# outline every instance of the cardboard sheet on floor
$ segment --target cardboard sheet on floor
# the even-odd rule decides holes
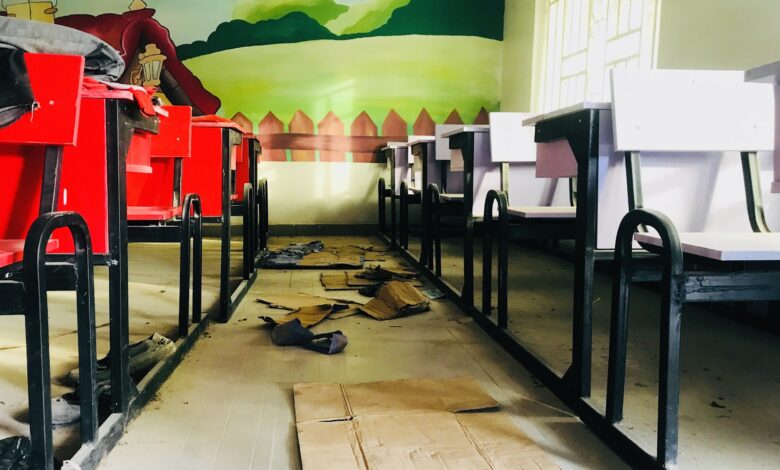
[[[472,379],[420,379],[360,384],[295,384],[294,397],[299,446],[304,470],[405,468],[426,469],[558,469],[557,465],[534,443],[518,429],[507,414],[497,409],[498,403]]]
[[[345,272],[321,273],[320,278],[321,283],[326,290],[357,290],[369,286],[375,286],[380,284],[384,281],[375,279],[367,279],[358,277],[359,273],[353,272]],[[422,287],[423,283],[419,280],[415,279],[405,279],[404,282],[407,282],[416,287]]]
[[[359,249],[351,247],[329,248],[326,247],[323,251],[306,255],[296,265],[301,268],[359,268],[363,267],[363,251]]]
[[[361,303],[342,299],[334,299],[310,295],[300,294],[265,295],[255,300],[275,308],[293,311],[283,317],[274,319],[280,323],[291,321],[296,318],[300,319],[303,326],[308,327],[318,324],[326,318],[337,319],[361,313]]]
[[[378,320],[386,320],[409,315],[426,311],[430,309],[430,301],[426,298],[413,286],[409,282],[391,281],[381,287],[374,298],[361,307],[361,311]]]
[[[351,300],[326,297],[316,296],[303,293],[292,293],[290,294],[268,295],[263,295],[257,298],[256,301],[267,305],[272,308],[276,308],[290,310],[295,310],[302,307],[332,303],[349,304],[362,304],[362,302]]]

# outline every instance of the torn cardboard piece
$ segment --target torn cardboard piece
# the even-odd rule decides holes
[[[275,296],[264,296],[256,301],[267,304],[271,307],[292,311],[283,317],[274,319],[267,317],[260,317],[267,322],[284,323],[298,319],[304,327],[310,327],[322,322],[325,318],[338,319],[357,314],[361,312],[359,303],[336,299],[331,299],[303,294],[287,294]]]
[[[499,404],[471,378],[453,379],[426,379],[360,384],[295,384],[294,395],[298,440],[304,469],[355,469],[366,470],[378,468],[452,469],[468,468],[501,469],[558,469],[557,465],[516,427],[508,414],[496,410]]]
[[[261,255],[262,265],[267,268],[321,268],[325,269],[336,268],[362,268],[364,251],[359,248],[350,246],[340,247],[326,247],[319,240],[305,244],[292,244],[274,251],[266,250]]]
[[[291,293],[293,294],[266,295],[256,298],[256,301],[267,305],[272,308],[291,310],[297,310],[298,308],[315,305],[319,305],[331,303],[354,305],[360,305],[362,302],[350,300],[318,296],[302,293]]]
[[[360,277],[365,271],[356,273],[344,271],[345,272],[325,273],[321,273],[320,278],[321,283],[326,290],[358,290],[364,287],[376,286],[386,281],[382,279],[373,279]],[[397,278],[397,280],[402,280],[410,283],[416,287],[422,287],[423,283],[419,280],[410,278]]]
[[[351,250],[346,250],[327,248],[320,252],[312,253],[304,256],[297,264],[299,268],[363,268],[363,261],[362,252]]]
[[[374,298],[361,307],[361,311],[378,320],[385,320],[427,311],[430,309],[430,301],[423,296],[417,289],[408,282],[395,281],[391,281],[381,287]]]

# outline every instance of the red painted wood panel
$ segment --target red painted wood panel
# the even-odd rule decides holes
[[[40,104],[40,108],[27,114],[8,127],[0,129],[0,142],[6,142],[67,145],[76,143],[76,124],[79,120],[84,59],[79,56],[36,54],[29,53],[24,56],[35,100]]]

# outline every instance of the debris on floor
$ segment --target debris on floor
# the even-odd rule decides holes
[[[410,315],[427,311],[430,309],[430,302],[421,294],[419,290],[407,282],[395,281],[390,281],[379,289],[375,297],[360,308],[365,313],[378,320],[385,320]]]
[[[321,273],[320,280],[323,286],[327,290],[358,290],[368,286],[377,286],[385,282],[392,280],[407,282],[411,283],[417,287],[422,287],[423,285],[419,279],[419,275],[413,271],[402,269],[384,268],[380,265],[376,265],[359,272],[351,272],[347,271],[332,273]]]
[[[129,372],[131,377],[137,380],[141,378],[159,362],[172,355],[176,349],[175,342],[158,333],[153,333],[150,337],[132,344],[128,345],[129,355]],[[97,383],[106,382],[110,381],[110,352],[104,357],[97,360],[96,379]],[[78,367],[71,370],[65,377],[63,382],[74,387],[78,386],[80,373]]]
[[[446,294],[438,289],[433,287],[431,288],[421,289],[421,293],[425,296],[431,300],[438,300],[446,298]]]
[[[517,428],[509,415],[499,409],[499,404],[472,378],[451,379],[418,379],[357,384],[295,384],[294,401],[299,448],[304,469],[367,469],[388,467],[425,469],[433,468],[531,468],[547,470],[559,468],[546,453]]]
[[[291,245],[274,251],[266,250],[261,254],[261,266],[268,268],[363,268],[364,250],[360,248],[351,246],[337,247],[326,247],[321,241],[314,241],[304,244],[300,243]]]
[[[361,304],[357,301],[335,298],[324,297],[301,293],[295,293],[293,294],[271,295],[266,295],[256,298],[256,301],[267,305],[272,308],[291,310],[296,310],[301,307],[331,303],[348,304]]]
[[[299,318],[297,318],[291,321],[282,323],[276,323],[269,319],[274,326],[271,332],[271,338],[273,343],[278,346],[291,346],[296,345],[323,354],[332,355],[341,351],[348,345],[348,339],[340,330],[319,334],[315,334],[303,325]]]
[[[0,440],[0,468],[4,469],[25,470],[32,470],[36,467],[32,462],[32,454],[31,443],[29,437],[21,436],[12,436]],[[55,462],[55,467],[57,467],[59,462]]]
[[[274,322],[288,322],[298,318],[305,327],[310,327],[319,323],[326,318],[336,319],[360,313],[360,303],[348,300],[332,299],[304,294],[288,294],[284,295],[266,295],[256,300],[272,307],[292,311],[280,319],[273,319]],[[269,316],[260,318],[266,321],[270,320]]]

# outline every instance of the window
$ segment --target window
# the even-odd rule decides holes
[[[587,100],[601,101],[610,99],[609,70],[615,68],[651,68],[655,66],[656,23],[661,0],[538,0],[546,8],[538,26],[545,28],[542,71],[536,76],[541,77],[537,105],[541,111],[549,111]]]

